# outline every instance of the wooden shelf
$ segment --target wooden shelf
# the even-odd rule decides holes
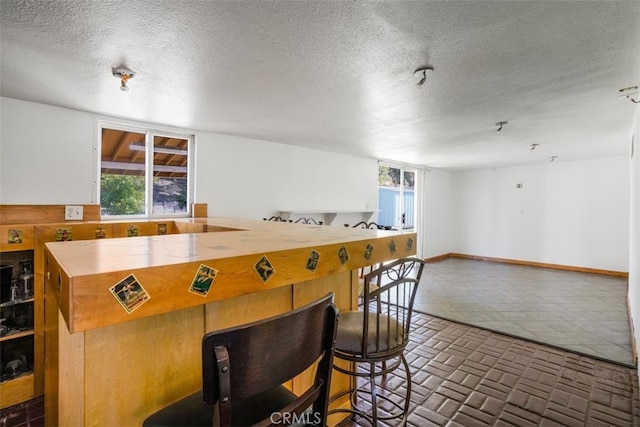
[[[16,333],[6,335],[0,338],[0,342],[7,341],[14,339],[21,338],[21,337],[34,335],[34,330],[32,329],[30,330],[23,331]]]
[[[0,304],[0,308],[11,307],[17,305],[34,301],[34,298],[28,298],[30,299],[26,299],[17,301],[13,301],[9,303],[4,303]]]
[[[21,375],[3,382],[0,388],[0,397],[1,407],[4,408],[17,404],[36,397],[34,390],[35,376],[34,372],[24,373]]]

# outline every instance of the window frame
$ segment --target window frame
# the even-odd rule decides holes
[[[145,134],[145,165],[144,169],[145,191],[144,214],[120,215],[101,215],[101,219],[105,220],[114,219],[143,219],[166,218],[183,218],[192,216],[192,209],[195,198],[195,133],[187,130],[140,124],[131,124],[119,121],[99,120],[97,124],[97,136],[94,150],[96,159],[94,163],[95,167],[94,197],[95,203],[100,204],[101,198],[102,140],[103,129],[111,129],[119,131]],[[186,212],[182,213],[173,213],[153,214],[153,194],[154,140],[155,136],[182,139],[187,140],[187,189]]]
[[[391,226],[402,233],[405,232],[417,232],[418,226],[416,219],[420,214],[419,207],[415,202],[415,198],[418,193],[418,167],[387,161],[379,160],[378,163],[378,172],[381,167],[386,167],[400,170],[400,184],[397,188],[399,189],[399,199],[400,205],[396,209],[400,215],[396,217],[394,214],[394,224]],[[414,199],[412,217],[413,215],[413,222],[412,227],[407,227],[402,222],[402,213],[406,213],[404,210],[404,194],[406,191],[404,183],[404,175],[406,171],[414,174],[414,185],[413,189]],[[380,200],[378,196],[378,204],[377,206],[378,212],[381,212]],[[380,186],[378,181],[378,193],[380,190]]]

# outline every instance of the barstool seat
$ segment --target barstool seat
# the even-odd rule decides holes
[[[369,313],[367,348],[370,354],[377,351],[384,352],[395,348],[402,344],[405,340],[404,329],[402,325],[394,319],[384,315],[380,315],[380,329],[376,328],[376,313]],[[363,336],[364,312],[360,311],[351,311],[343,313],[340,317],[340,322],[337,334],[336,341],[341,351],[349,352],[355,354],[361,352],[363,344]],[[380,338],[379,343],[375,342],[378,337]]]

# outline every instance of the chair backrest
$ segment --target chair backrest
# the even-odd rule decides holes
[[[373,221],[368,223],[365,221],[361,221],[352,226],[352,228],[356,228],[373,229],[382,229],[385,228],[381,226],[374,222]]]
[[[234,425],[230,415],[232,403],[275,388],[296,376],[318,361],[313,385],[294,402],[285,408],[288,415],[299,415],[313,404],[313,417],[322,417],[322,424],[326,424],[326,418],[334,350],[338,310],[333,303],[333,292],[322,298],[305,306],[271,318],[227,329],[206,334],[202,340],[203,385],[204,401],[210,404],[218,404],[220,425]]]
[[[365,358],[377,355],[381,357],[402,351],[408,342],[410,326],[416,292],[426,261],[413,257],[398,259],[383,265],[365,276],[363,304],[364,316],[364,331],[370,331],[363,334],[363,354]],[[374,283],[378,286],[369,286]]]
[[[313,218],[309,217],[309,218],[304,217],[300,217],[294,222],[296,223],[311,224],[318,225],[322,225],[322,221],[317,221]]]

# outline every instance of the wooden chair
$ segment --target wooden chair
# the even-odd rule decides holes
[[[326,426],[329,391],[338,311],[333,302],[333,294],[329,293],[318,301],[278,316],[256,322],[206,334],[202,340],[203,389],[157,412],[146,419],[143,426],[230,426],[311,425]],[[302,395],[297,396],[281,385],[318,362],[313,383]]]
[[[348,394],[351,400],[351,408],[336,409],[330,412],[344,412],[363,417],[374,426],[389,420],[400,419],[405,425],[411,396],[411,374],[404,353],[409,337],[414,300],[425,262],[417,258],[410,257],[396,260],[377,269],[365,276],[364,303],[361,310],[341,312],[336,341],[335,358],[356,363],[334,365],[335,370],[355,377],[354,387],[331,397],[330,402]],[[404,396],[396,393],[404,388],[395,384],[392,390],[385,388],[387,374],[397,369],[401,365],[405,368],[406,392]],[[369,396],[370,409],[358,402],[358,396]],[[367,285],[375,279],[380,287],[372,291]],[[383,403],[384,409],[379,412],[379,403]],[[367,380],[361,385],[358,380],[363,378]]]

